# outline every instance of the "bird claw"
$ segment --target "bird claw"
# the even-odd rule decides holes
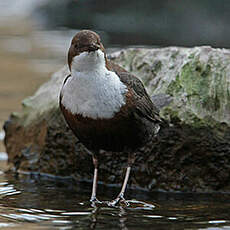
[[[91,206],[94,207],[96,207],[97,204],[102,204],[101,200],[100,202],[96,197],[91,197],[90,202],[91,202]]]
[[[124,195],[125,194],[119,194],[117,198],[109,202],[108,201],[108,206],[113,207],[115,207],[118,203],[122,202],[127,206],[129,206],[130,205],[128,201],[125,200]]]

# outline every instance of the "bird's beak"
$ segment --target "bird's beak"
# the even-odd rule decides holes
[[[91,44],[88,49],[89,52],[95,51],[99,49],[100,47],[100,45],[96,44]]]

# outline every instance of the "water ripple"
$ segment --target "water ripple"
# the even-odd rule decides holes
[[[6,161],[8,158],[8,154],[4,152],[0,152],[0,161]]]
[[[5,132],[2,130],[0,130],[0,141],[3,141],[5,136]]]
[[[16,225],[17,224],[9,223],[0,222],[0,228],[11,227],[15,227]]]
[[[220,224],[228,222],[229,221],[223,220],[210,220],[212,221],[208,221],[208,223],[213,224]]]
[[[32,181],[27,177],[27,179],[17,180],[14,177],[7,181],[0,181],[0,227],[7,227],[8,224],[16,229],[22,226],[29,226],[28,229],[75,229],[79,228],[86,229],[94,228],[101,229],[114,229],[118,228],[123,230],[152,229],[168,229],[172,227],[176,229],[229,229],[230,220],[227,213],[230,207],[228,203],[218,203],[215,198],[212,203],[205,201],[186,201],[186,198],[183,194],[181,201],[171,199],[163,200],[146,199],[146,201],[133,200],[128,200],[129,206],[122,205],[114,207],[109,207],[106,203],[100,207],[93,208],[83,195],[81,188],[79,195],[73,187],[67,188],[60,183],[60,188],[50,182],[40,182]]]
[[[62,215],[73,216],[86,215],[90,215],[93,213],[89,212],[64,212],[66,213],[61,213]]]
[[[8,196],[17,195],[15,194],[19,194],[22,192],[17,190],[16,190],[13,185],[12,185],[4,182],[0,184],[0,197]]]

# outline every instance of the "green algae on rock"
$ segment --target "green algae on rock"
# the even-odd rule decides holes
[[[141,77],[143,81],[148,83],[149,93],[154,94],[164,93],[171,95],[174,99],[170,107],[174,116],[176,112],[179,119],[187,124],[196,125],[196,119],[201,119],[205,121],[207,117],[209,123],[211,118],[218,123],[224,122],[230,125],[230,66],[230,52],[225,49],[214,49],[210,47],[180,48],[175,47],[168,47],[170,48],[150,49],[144,49],[139,52],[134,51],[120,52],[120,53],[116,60],[124,66],[128,70]],[[168,116],[168,109],[165,107]],[[164,110],[160,112],[164,115]],[[155,63],[162,63],[156,65]],[[193,117],[195,120],[191,119]]]
[[[229,85],[230,81],[230,51],[225,49],[214,49],[210,47],[180,48],[176,46],[166,48],[144,49],[139,48],[123,50],[110,55],[111,59],[141,79],[155,102],[160,109],[160,114],[169,124],[162,128],[158,136],[152,140],[144,147],[137,151],[137,159],[133,171],[134,175],[131,180],[132,186],[140,187],[150,191],[158,190],[175,191],[230,191],[230,99]],[[93,166],[84,147],[71,132],[65,123],[58,107],[58,96],[63,81],[69,70],[65,67],[53,75],[49,81],[40,87],[34,95],[24,100],[22,114],[13,114],[5,124],[6,133],[5,142],[11,168],[19,171],[36,172],[42,174],[51,174],[56,176],[71,177],[80,180],[87,180],[92,179]],[[107,184],[117,183],[121,180],[123,169],[126,163],[126,157],[118,153],[104,152],[101,158],[100,180]]]

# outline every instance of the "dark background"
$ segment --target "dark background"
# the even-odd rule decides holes
[[[86,28],[98,31],[102,36],[107,46],[131,46],[135,45],[166,46],[186,46],[190,47],[200,45],[210,45],[214,47],[230,47],[230,0],[136,0],[50,0],[38,8],[34,11],[34,16],[42,20],[43,25],[48,29],[81,29]]]

